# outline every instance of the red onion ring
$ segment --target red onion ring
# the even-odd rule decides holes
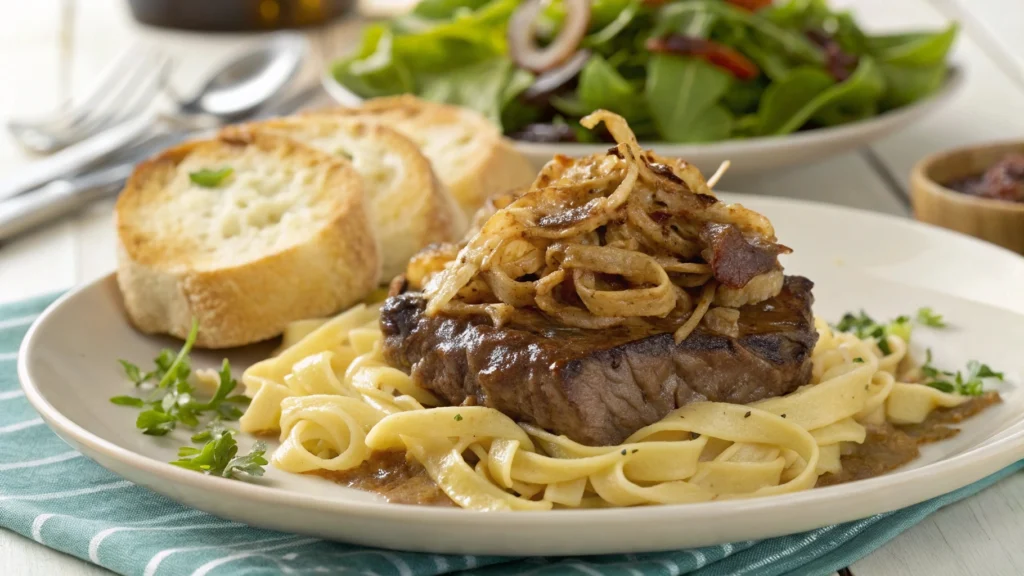
[[[542,8],[542,0],[525,0],[511,16],[508,27],[508,40],[510,56],[520,67],[536,72],[543,72],[554,68],[565,61],[575,53],[588,29],[590,17],[590,0],[564,0],[566,11],[566,17],[562,27],[555,38],[548,46],[541,48],[537,45],[535,35],[535,25]]]

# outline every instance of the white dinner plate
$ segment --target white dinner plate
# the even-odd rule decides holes
[[[731,161],[730,174],[754,173],[781,167],[804,164],[863,146],[905,128],[951,99],[964,84],[964,71],[958,66],[952,66],[942,87],[935,93],[911,104],[862,121],[831,127],[797,132],[783,136],[764,137],[700,144],[640,143],[646,148],[652,149],[662,156],[682,158],[695,165],[705,174],[711,174],[726,160]],[[536,168],[540,168],[556,154],[578,157],[606,151],[610,144],[538,143],[515,141],[515,147],[529,158]],[[342,85],[327,71],[322,76],[322,83],[329,95],[343,106],[357,106],[363,100]]]
[[[961,369],[969,359],[978,359],[1006,372],[1007,381],[997,387],[1005,401],[964,424],[958,437],[924,447],[921,458],[906,467],[877,478],[780,496],[693,504],[570,511],[483,513],[459,509],[389,504],[368,493],[345,488],[316,477],[287,474],[269,467],[266,477],[250,482],[210,477],[168,465],[178,446],[189,444],[185,430],[161,439],[142,435],[133,427],[137,410],[110,404],[108,398],[130,391],[116,359],[147,362],[164,346],[178,347],[172,340],[142,336],[125,321],[115,280],[110,276],[62,297],[39,318],[26,337],[19,356],[19,373],[26,395],[50,426],[73,446],[112,471],[189,506],[257,526],[380,547],[440,553],[547,555],[639,552],[699,546],[784,535],[898,509],[960,488],[1024,457],[1024,356],[1019,352],[1024,333],[1024,258],[975,239],[898,218],[819,204],[771,198],[731,196],[772,218],[781,241],[795,250],[783,260],[788,273],[805,275],[815,281],[816,313],[831,320],[859,308],[883,319],[931,306],[951,323],[947,330],[916,328],[911,351],[921,358],[925,347],[932,347],[937,366]],[[265,345],[228,354],[237,370],[269,350]],[[214,368],[223,353],[196,352],[195,365]],[[240,449],[246,451],[254,438],[240,434]]]

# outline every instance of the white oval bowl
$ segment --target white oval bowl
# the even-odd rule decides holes
[[[137,410],[111,404],[107,398],[130,391],[116,359],[147,362],[163,347],[178,347],[175,341],[141,335],[127,323],[113,276],[72,291],[53,304],[32,326],[21,347],[18,370],[27,397],[58,435],[107,469],[189,506],[256,526],[379,547],[439,553],[523,555],[564,555],[639,552],[701,546],[777,536],[857,519],[908,506],[970,484],[1024,457],[1024,358],[1018,350],[1024,335],[1024,258],[978,240],[899,218],[814,203],[747,196],[725,196],[761,211],[773,220],[781,240],[795,250],[784,262],[788,273],[805,275],[815,280],[816,314],[835,320],[845,311],[863,309],[879,318],[891,318],[927,305],[944,314],[952,327],[944,331],[917,328],[912,351],[920,358],[925,347],[933,348],[938,366],[955,369],[976,358],[1006,372],[1008,380],[999,386],[1004,402],[965,422],[957,437],[924,447],[921,457],[906,467],[876,478],[780,496],[694,504],[570,511],[491,513],[385,503],[374,495],[339,486],[316,477],[288,474],[269,467],[266,477],[249,482],[210,477],[169,465],[179,446],[190,444],[185,430],[161,439],[142,435],[133,427]],[[268,353],[269,345],[228,352],[236,371]],[[225,353],[200,351],[193,356],[196,367],[217,367]],[[240,450],[247,451],[254,438],[239,434]]]
[[[861,147],[905,128],[941,106],[957,94],[964,84],[964,73],[960,66],[951,66],[945,82],[938,92],[911,104],[862,121],[830,127],[796,132],[788,135],[731,140],[701,144],[677,144],[661,142],[640,142],[645,148],[653,149],[663,156],[682,158],[695,165],[704,173],[710,175],[726,160],[731,161],[730,174],[743,174],[803,164]],[[578,157],[606,151],[609,144],[543,143],[513,141],[516,148],[530,159],[538,170],[556,154]],[[351,107],[358,106],[362,99],[337,82],[328,70],[320,78],[327,93],[341,105]]]

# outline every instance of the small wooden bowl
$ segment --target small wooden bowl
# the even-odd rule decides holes
[[[1024,255],[1024,203],[1020,203],[976,197],[947,188],[943,185],[965,177],[980,175],[1010,152],[1024,153],[1024,142],[1005,142],[981,146],[967,147],[944,152],[927,157],[916,164],[911,175],[912,200],[915,218],[921,221],[970,235],[999,245]]]

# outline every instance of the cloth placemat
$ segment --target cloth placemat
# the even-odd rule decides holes
[[[119,573],[132,576],[319,574],[350,572],[369,575],[423,576],[461,571],[490,576],[580,573],[601,576],[628,575],[633,576],[693,574],[703,576],[754,574],[758,576],[829,574],[860,559],[943,506],[972,495],[1024,467],[1022,461],[967,487],[912,507],[866,519],[779,538],[660,553],[554,558],[476,557],[406,553],[361,547],[249,527],[186,507],[112,474],[71,448],[49,430],[24,397],[16,377],[17,350],[31,323],[57,296],[51,295],[0,307],[0,525],[48,546]]]

